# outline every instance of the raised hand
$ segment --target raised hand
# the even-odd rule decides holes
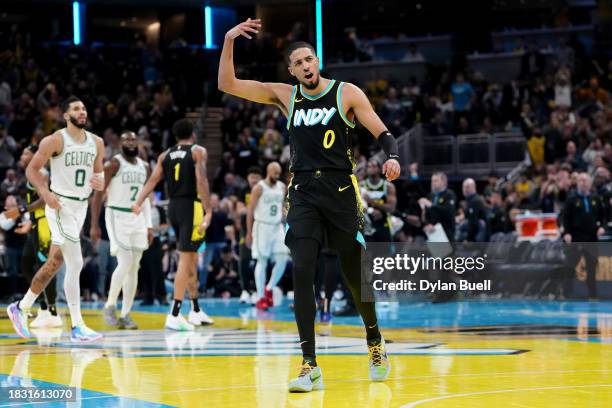
[[[240,36],[242,36],[248,39],[252,39],[252,36],[248,33],[253,33],[257,34],[261,26],[261,19],[252,19],[248,18],[246,21],[241,23],[229,30],[226,34],[226,38],[232,39],[232,40]]]

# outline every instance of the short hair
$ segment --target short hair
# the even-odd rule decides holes
[[[309,43],[302,41],[298,41],[290,44],[285,50],[284,56],[286,61],[289,66],[291,62],[290,57],[290,55],[296,50],[302,48],[307,48],[311,50],[314,56],[315,55],[316,57],[316,51],[314,47],[314,46]]]
[[[432,175],[432,177],[435,176],[441,177],[440,178],[445,185],[449,184],[448,183],[448,180],[447,175],[443,172],[441,172],[437,171],[439,172],[434,172]]]
[[[63,102],[61,106],[62,113],[66,113],[69,109],[70,108],[70,104],[74,102],[82,102],[81,99],[76,96],[72,95],[65,100]]]
[[[257,174],[261,176],[263,176],[263,172],[260,166],[252,166],[247,169],[247,175],[250,174]]]
[[[177,140],[185,140],[190,138],[193,133],[194,129],[192,122],[188,119],[181,119],[176,121],[172,127],[172,132]]]

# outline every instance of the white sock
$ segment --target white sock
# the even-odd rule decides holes
[[[268,262],[268,258],[260,257],[257,261],[255,268],[254,275],[256,287],[257,294],[257,298],[260,299],[264,296],[266,276],[266,271]]]
[[[142,251],[134,251],[132,254],[132,264],[127,275],[124,280],[122,288],[123,294],[122,305],[120,317],[126,317],[129,313],[132,307],[137,288],[138,278],[138,273],[140,262],[142,255]]]
[[[83,267],[83,261],[80,244],[68,241],[62,245],[62,252],[66,268],[64,283],[64,290],[67,304],[71,317],[72,327],[76,327],[84,324],[80,309],[80,274]]]
[[[131,267],[133,259],[133,253],[132,251],[119,248],[116,256],[117,262],[117,266],[112,275],[108,297],[105,307],[116,306],[118,297],[122,287]],[[125,299],[125,292],[124,294],[123,293]]]
[[[272,290],[278,283],[284,274],[287,262],[288,261],[286,256],[279,256],[275,258],[275,263],[273,267],[270,279],[268,285],[265,287],[269,290]]]
[[[31,308],[34,303],[39,295],[35,294],[30,288],[24,296],[21,300],[20,300],[18,305],[20,309],[27,309]]]

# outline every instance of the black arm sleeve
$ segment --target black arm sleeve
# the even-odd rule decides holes
[[[380,144],[388,159],[394,159],[399,160],[399,151],[397,142],[394,136],[388,131],[384,131],[379,135],[378,140]]]

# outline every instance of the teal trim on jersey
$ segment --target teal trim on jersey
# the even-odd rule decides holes
[[[341,82],[339,86],[338,86],[336,98],[337,100],[338,111],[339,111],[341,117],[344,121],[349,127],[354,128],[356,124],[353,122],[351,122],[345,114],[343,110],[341,98],[341,95],[342,89],[345,83]]]
[[[313,95],[307,95],[307,94],[303,92],[303,88],[301,83],[300,85],[300,91],[301,95],[307,99],[312,100],[316,100],[324,96],[330,91],[334,84],[335,84],[336,80],[331,80],[327,87],[321,92],[319,94]]]
[[[78,237],[76,238],[72,237],[64,232],[64,231],[61,225],[61,219],[59,210],[55,210],[56,212],[56,223],[59,229],[61,235],[65,238],[74,243],[80,243],[80,239]]]
[[[285,225],[285,234],[289,231],[289,227],[290,228],[288,223],[286,224]]]
[[[362,245],[365,250],[366,248],[366,243],[363,235],[359,230],[356,235],[356,239],[358,243]]]
[[[293,86],[293,90],[292,92],[290,104],[289,111],[287,118],[287,130],[289,130],[293,114],[294,107],[295,97],[297,93],[297,86]]]

